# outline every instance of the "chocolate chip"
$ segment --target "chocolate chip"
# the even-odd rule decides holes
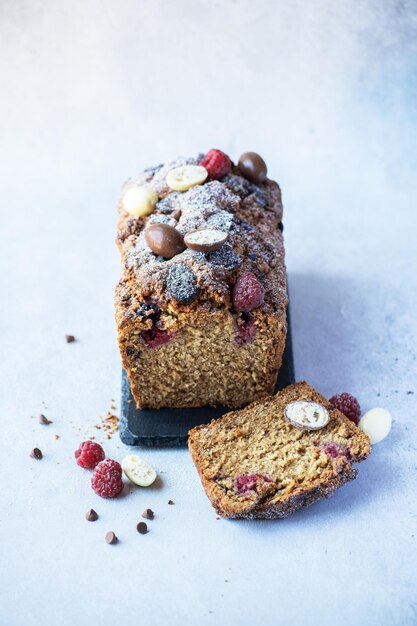
[[[168,503],[168,505],[174,505],[174,502],[171,500],[169,500]]]
[[[116,535],[113,531],[110,531],[106,533],[105,537],[105,541],[109,544],[116,544],[118,541],[118,539]]]
[[[39,416],[39,423],[44,425],[48,425],[54,422],[48,419],[45,415],[41,414]]]
[[[252,182],[257,184],[265,182],[267,173],[267,166],[261,156],[253,152],[246,152],[239,157],[238,167],[243,176]]]
[[[89,521],[95,521],[98,519],[98,515],[94,509],[89,509],[85,515],[86,520]]]
[[[151,250],[156,254],[169,259],[181,253],[185,248],[183,237],[181,233],[176,228],[165,223],[153,223],[146,228],[144,234],[146,242]]]
[[[221,230],[213,228],[203,228],[198,230],[187,233],[184,238],[184,241],[187,247],[198,252],[211,252],[220,248],[225,242],[227,238],[227,233]]]
[[[193,271],[187,266],[181,263],[174,263],[169,270],[167,280],[167,288],[172,297],[181,304],[190,304],[197,296],[198,292],[197,279]]]
[[[43,455],[40,449],[39,448],[35,448],[31,451],[30,456],[33,458],[39,460],[43,458]]]
[[[278,228],[282,233],[284,229],[283,223],[281,221],[278,225]]]
[[[76,340],[75,336],[71,335],[65,335],[67,343],[71,343],[76,341]]]
[[[139,522],[136,527],[137,531],[141,534],[145,534],[148,532],[148,528],[146,523],[144,522]]]
[[[154,512],[150,509],[148,508],[143,512],[142,517],[146,519],[153,520],[154,518]]]

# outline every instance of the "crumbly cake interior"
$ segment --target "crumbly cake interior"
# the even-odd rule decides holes
[[[294,385],[275,397],[258,402],[241,411],[231,413],[206,426],[197,427],[190,434],[190,448],[203,481],[214,486],[214,495],[218,508],[237,513],[253,508],[254,503],[264,508],[321,485],[332,479],[344,468],[352,479],[357,471],[350,467],[352,462],[362,460],[370,451],[369,440],[343,415],[309,386],[304,383]],[[303,399],[319,402],[326,407],[330,415],[330,421],[324,428],[315,431],[303,430],[290,424],[284,416],[284,408],[290,401]],[[260,476],[256,488],[240,491],[238,481],[247,476]]]
[[[126,184],[125,190],[134,185],[149,185],[159,197],[153,213],[144,217],[132,217],[119,205],[118,243],[124,266],[123,273],[116,290],[116,317],[120,350],[123,364],[127,372],[136,402],[140,408],[189,407],[220,404],[231,407],[240,407],[273,391],[285,344],[287,299],[283,239],[281,230],[282,206],[279,185],[269,179],[257,185],[243,177],[236,166],[223,179],[210,181],[183,192],[172,191],[166,183],[166,176],[171,169],[184,164],[197,164],[202,159],[201,154],[195,158],[179,158],[164,165],[149,169]],[[174,227],[183,235],[200,228],[217,228],[227,234],[227,241],[216,251],[207,253],[186,249],[169,260],[154,254],[147,244],[144,235],[145,226],[155,223],[164,223]],[[249,313],[236,310],[233,305],[232,291],[237,279],[243,272],[251,272],[262,285],[265,294],[263,304]]]
[[[123,337],[129,350],[133,351],[131,369],[132,392],[141,397],[141,403],[145,406],[179,406],[220,405],[238,407],[242,405],[247,397],[254,399],[262,398],[269,394],[274,385],[281,356],[278,351],[285,338],[285,329],[281,325],[278,316],[259,316],[256,335],[251,343],[240,345],[235,340],[236,334],[235,321],[227,314],[219,311],[210,315],[192,314],[185,320],[174,318],[169,322],[169,328],[175,328],[176,339],[154,350],[144,349],[140,334],[132,327],[131,332]],[[242,377],[246,379],[242,390]]]

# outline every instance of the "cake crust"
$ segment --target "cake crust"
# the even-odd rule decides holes
[[[364,460],[371,451],[369,438],[328,401],[304,381],[291,385],[275,396],[252,404],[240,411],[229,413],[207,425],[200,425],[189,432],[189,448],[207,495],[219,515],[229,518],[258,519],[282,518],[323,498],[329,497],[336,489],[356,477],[357,472],[352,463]],[[329,423],[319,431],[302,430],[291,425],[284,417],[284,406],[295,400],[316,401],[326,408],[330,416]],[[240,474],[264,477],[255,489],[242,494],[236,493],[236,479]]]

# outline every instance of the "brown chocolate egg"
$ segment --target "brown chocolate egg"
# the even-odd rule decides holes
[[[259,154],[252,152],[247,152],[242,154],[238,162],[238,167],[243,176],[252,182],[257,184],[265,182],[267,175],[267,167],[265,162]]]
[[[185,248],[183,237],[179,231],[174,227],[164,223],[151,223],[146,229],[144,234],[146,242],[151,250],[156,254],[164,257],[165,258],[171,258],[182,252]]]

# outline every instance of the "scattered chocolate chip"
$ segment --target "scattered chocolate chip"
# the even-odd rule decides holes
[[[221,230],[213,228],[204,228],[187,233],[184,238],[184,241],[187,247],[198,252],[211,252],[220,248],[225,242],[227,238],[227,233]]]
[[[145,534],[148,532],[148,528],[146,523],[144,522],[139,522],[136,527],[137,531],[141,534]]]
[[[65,335],[67,343],[71,343],[76,341],[76,340],[75,336],[71,335]]]
[[[153,520],[154,518],[154,512],[150,509],[148,508],[143,512],[142,517],[146,519]]]
[[[243,176],[252,182],[257,184],[265,182],[267,173],[267,167],[265,162],[259,154],[252,152],[247,152],[242,154],[238,162],[238,167]]]
[[[151,250],[156,254],[168,259],[172,258],[182,252],[185,248],[183,236],[175,227],[165,223],[153,223],[146,228],[144,234],[146,242]]]
[[[39,416],[39,423],[44,425],[48,425],[54,422],[48,419],[45,415],[41,414]]]
[[[39,460],[43,458],[43,455],[40,449],[39,448],[35,448],[31,451],[30,455],[31,457]]]
[[[168,503],[168,505],[174,505],[175,503],[171,500],[169,500]]]
[[[190,304],[197,296],[198,292],[197,279],[193,271],[189,267],[182,263],[174,263],[169,270],[167,280],[167,288],[172,297],[181,304]]]
[[[118,539],[116,535],[113,531],[110,531],[106,533],[105,537],[105,541],[109,544],[116,544],[118,541]]]
[[[99,516],[98,515],[94,509],[89,509],[85,515],[86,520],[89,521],[95,521],[97,520]]]

